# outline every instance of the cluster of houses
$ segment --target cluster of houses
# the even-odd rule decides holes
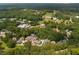
[[[55,41],[51,41],[47,39],[39,39],[35,34],[31,34],[31,35],[24,38],[25,37],[20,37],[17,41],[16,37],[13,37],[12,40],[16,40],[16,43],[19,45],[25,45],[23,44],[29,41],[31,42],[33,46],[36,45],[37,46],[41,46],[49,42],[54,43],[52,44],[56,44],[56,42]],[[41,28],[46,28],[46,25],[43,23],[35,26],[31,26],[29,23],[32,21],[28,21],[28,23],[24,23],[26,22],[26,19],[20,19],[15,22],[19,23],[20,24],[16,27],[18,28],[22,28],[22,29],[26,28],[24,29],[36,27]],[[49,21],[50,20],[56,23],[60,24],[60,23],[64,22],[65,24],[72,23],[73,23],[72,18],[70,16],[70,20],[64,20],[64,21],[61,19],[60,21],[57,17],[53,17],[51,13],[47,14],[41,17],[46,21]],[[72,31],[70,31],[67,29],[68,30],[65,30],[66,34],[66,38],[68,41],[68,39],[71,35]],[[6,36],[6,32],[2,31],[0,31],[0,37],[1,37],[5,38]],[[57,27],[58,28],[53,28],[54,31],[59,32],[60,32],[59,28]],[[9,20],[13,21],[17,19],[15,18],[9,18]],[[6,18],[2,18],[1,20],[6,20]],[[79,16],[76,16],[76,18],[79,18]],[[37,14],[39,14],[38,12]],[[25,11],[25,10],[24,9],[24,11]],[[51,19],[52,19],[53,20],[51,20]]]
[[[6,38],[6,34],[9,34],[16,35],[16,34],[6,29],[2,29],[1,31],[0,29],[0,38]]]
[[[11,33],[11,32],[5,29],[2,29],[0,32],[0,37],[5,38],[6,37],[6,33]]]
[[[28,29],[36,27],[41,28],[46,28],[46,25],[45,24],[41,24],[34,26],[29,25],[31,24],[25,23],[24,24],[20,24],[16,27],[18,28],[21,28]]]
[[[51,41],[47,39],[39,39],[35,34],[31,34],[31,35],[24,38],[25,37],[21,37],[18,39],[15,37],[12,38],[12,40],[15,40],[17,45],[24,45],[25,42],[26,44],[29,40],[33,46],[41,46],[49,42],[53,43],[53,44],[57,43],[55,41]],[[6,33],[8,32],[5,31],[0,31],[0,38],[5,38],[6,37]]]
[[[51,41],[47,39],[40,39],[34,34],[30,34],[32,35],[25,37],[27,38],[21,37],[17,42],[17,44],[20,45],[25,45],[23,44],[28,42],[29,40],[33,46],[41,46],[45,44],[50,42],[54,44],[57,43],[55,41]]]
[[[20,24],[16,27],[19,28],[23,28],[27,29],[35,27],[44,28],[47,26],[43,23],[44,24],[38,24],[40,25],[33,26],[29,23],[31,23],[31,21],[28,21],[26,22],[22,20],[20,21],[16,21]]]
[[[41,46],[50,42],[53,44],[57,43],[55,41],[51,41],[47,39],[39,39],[35,34],[31,34],[31,35],[24,38],[25,37],[21,37],[18,39],[15,37],[12,38],[12,40],[16,41],[17,46],[18,45],[22,45],[23,46],[25,42],[26,44],[29,40],[33,46]],[[6,31],[8,30],[4,31],[0,31],[0,38],[5,38],[6,37],[6,33],[10,33],[10,31]]]
[[[9,20],[13,21],[17,19],[18,18],[0,18],[0,20],[4,21],[8,19]]]
[[[50,42],[51,43],[56,44],[56,42],[55,41],[51,41],[48,39],[42,39],[38,38],[35,34],[31,34],[30,36],[25,37],[21,37],[18,39],[15,37],[12,38],[12,40],[15,40],[18,46],[19,45],[24,45],[25,42],[26,44],[29,40],[31,42],[33,46],[41,46],[45,44]],[[72,33],[73,32],[67,29],[65,31],[66,35],[65,36],[65,40],[62,41],[66,42],[66,40],[68,40]],[[4,30],[5,31],[0,31],[0,37],[5,38],[6,37],[6,33],[12,33],[10,31]],[[57,31],[60,32],[60,31],[57,27]]]
[[[62,20],[64,19],[59,20],[58,18],[51,15],[44,15],[42,18],[46,21],[52,21],[59,24],[62,23],[66,24],[70,24],[71,23],[72,24],[73,23],[72,18],[71,16],[69,20]],[[78,19],[78,16],[77,17]]]
[[[48,43],[56,44],[56,42],[55,41],[51,41],[48,39],[42,39],[38,38],[35,34],[31,34],[31,35],[24,38],[25,37],[20,37],[17,41],[17,38],[15,37],[12,38],[12,40],[16,41],[17,46],[18,45],[22,45],[22,46],[29,41],[31,42],[32,46],[40,46],[44,45]],[[66,30],[66,37],[65,35],[66,38],[62,41],[57,42],[57,44],[60,43],[58,44],[65,42],[63,43],[67,42],[67,41],[71,35],[72,32],[68,30]],[[5,38],[6,36],[6,32],[0,32],[0,37]]]
[[[48,43],[56,44],[56,42],[55,41],[51,41],[48,39],[39,39],[35,34],[31,34],[31,35],[24,38],[25,37],[20,37],[18,41],[17,39],[17,44],[20,45],[24,45],[25,42],[26,44],[29,40],[33,46],[41,46]],[[57,42],[57,44],[60,43],[65,43],[71,35],[72,32],[68,30],[66,30],[66,39],[65,39],[61,41]],[[14,39],[15,39],[15,38],[14,37]]]

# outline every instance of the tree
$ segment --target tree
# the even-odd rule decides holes
[[[29,55],[31,54],[32,45],[30,41],[28,41],[28,42],[24,44],[25,49],[26,49],[25,53]]]
[[[16,47],[16,41],[15,41],[11,39],[9,39],[9,42],[8,40],[7,44],[9,48],[13,48]]]
[[[3,44],[1,40],[0,43],[0,55],[3,54],[4,47],[1,45]]]

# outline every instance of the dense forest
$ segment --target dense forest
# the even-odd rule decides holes
[[[79,4],[0,4],[0,55],[78,55],[79,53],[79,12],[78,7],[79,9]]]

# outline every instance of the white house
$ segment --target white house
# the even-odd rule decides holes
[[[55,17],[53,17],[53,20],[57,20],[57,18]]]
[[[6,20],[6,18],[2,18],[2,20]]]
[[[73,32],[68,30],[68,29],[65,30],[66,34],[66,38],[68,39],[71,35],[72,33]]]
[[[21,37],[17,42],[17,44],[21,44],[24,40],[24,37]]]
[[[79,16],[75,16],[75,18],[79,18]]]
[[[28,28],[32,26],[29,24],[21,24],[16,27],[21,28]]]
[[[10,18],[11,22],[12,21],[16,20],[16,18]]]
[[[41,39],[40,41],[42,42],[41,45],[45,44],[51,41],[47,39]]]
[[[40,24],[39,27],[41,28],[45,28],[46,27],[45,24]]]
[[[52,44],[56,44],[56,42],[55,41],[51,41]]]
[[[0,31],[2,32],[0,32],[0,37],[1,37],[5,38],[6,36],[5,32]]]

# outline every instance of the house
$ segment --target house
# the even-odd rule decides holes
[[[28,28],[32,26],[29,24],[21,24],[16,27],[21,28]]]
[[[53,17],[53,20],[57,20],[57,18],[55,17]]]
[[[5,29],[2,29],[0,32],[0,37],[1,37],[5,38],[7,33],[11,34],[12,32]]]
[[[79,17],[79,16],[76,16],[74,17],[78,19]]]
[[[66,34],[68,38],[71,36],[72,31],[68,31]]]
[[[43,40],[41,39],[37,40],[39,39],[33,34],[31,34],[31,36],[26,37],[25,40],[26,41],[28,42],[29,40],[31,42],[33,46],[41,46],[46,43],[50,41],[47,39]]]
[[[23,22],[26,22],[27,19],[22,19]]]
[[[35,46],[41,46],[41,43],[43,43],[39,40],[34,40],[36,41],[32,41],[32,45]]]
[[[24,24],[26,22],[19,20],[17,21],[16,22],[20,24]]]
[[[0,33],[0,37],[5,38],[6,37],[6,33],[1,31]]]
[[[16,20],[16,18],[10,18],[11,22],[12,21]]]
[[[54,28],[53,27],[53,31],[60,32],[60,29],[59,31],[58,27]]]
[[[28,21],[28,23],[31,23],[33,21]]]
[[[13,37],[12,40],[16,41],[18,39],[15,37]]]
[[[0,23],[2,23],[3,22],[0,18]]]
[[[46,39],[41,39],[33,41],[32,42],[33,47],[34,45],[37,46],[41,46],[50,42],[50,40]]]
[[[38,15],[42,12],[39,11],[36,11],[35,10],[34,15]]]
[[[16,43],[19,44],[23,43],[24,39],[24,37],[22,37],[18,40],[17,41]]]
[[[52,44],[56,44],[56,42],[55,41],[51,41]]]
[[[71,16],[69,20],[65,20],[64,23],[65,24],[72,24],[73,22]]]
[[[51,41],[47,39],[39,39],[38,41],[38,37],[34,34],[30,34],[32,35],[25,37],[27,38],[21,37],[17,42],[17,44],[23,45],[23,44],[28,42],[29,40],[31,42],[32,46],[42,46],[42,45],[47,43]]]
[[[23,44],[28,42],[29,40],[31,42],[32,46],[41,46],[51,41],[47,39],[38,39],[38,37],[34,34],[30,34],[32,35],[25,37],[27,38],[21,37],[17,42],[17,44],[23,45]]]
[[[6,29],[2,29],[1,31],[7,33],[12,33],[12,32]]]
[[[23,44],[29,41],[33,44],[31,45],[35,45],[39,44],[39,41],[38,41],[36,36],[34,34],[30,34],[32,35],[25,37],[27,38],[21,37],[17,42],[17,44]]]
[[[55,9],[53,12],[54,16],[57,12]]]
[[[32,45],[35,46],[41,46],[50,42],[50,40],[46,39],[38,39],[40,40],[36,40],[32,41]]]
[[[70,37],[72,33],[72,31],[70,31],[67,29],[65,30],[66,34],[66,37],[65,37],[67,41],[69,37]]]
[[[2,18],[2,20],[6,20],[6,18]]]
[[[47,13],[41,17],[43,18],[43,19],[47,21],[51,20],[52,18],[52,13]]]
[[[44,28],[46,28],[46,25],[44,24],[38,24],[40,25],[36,25],[35,27]]]
[[[50,15],[46,15],[41,18],[47,19],[51,19],[52,17]]]
[[[41,39],[40,41],[42,42],[41,45],[45,44],[51,41],[47,39]]]
[[[41,24],[39,25],[41,28],[45,28],[46,27],[45,24]]]
[[[69,22],[72,23],[73,23],[71,16]]]
[[[24,24],[27,20],[25,18],[21,19],[22,18],[19,19],[15,22],[22,24]]]
[[[27,9],[23,9],[23,11],[27,11]]]
[[[32,41],[30,42],[37,40],[37,36],[36,38],[35,34],[31,34],[31,35],[26,37],[25,40]]]

